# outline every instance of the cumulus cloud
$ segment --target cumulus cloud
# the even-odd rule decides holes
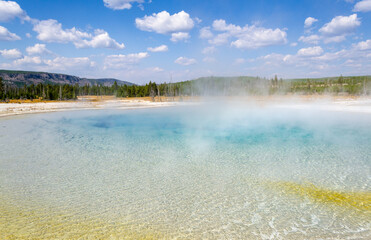
[[[98,29],[99,30],[95,30],[95,36],[94,36],[89,40],[83,39],[74,43],[77,48],[105,48],[118,49],[122,49],[126,46],[122,43],[120,44],[110,37],[108,33],[106,31]]]
[[[338,42],[344,41],[346,38],[346,36],[354,32],[355,29],[361,25],[361,21],[360,20],[357,16],[357,14],[353,14],[349,16],[338,16],[334,18],[328,23],[327,23],[318,31],[323,35],[323,39],[325,43]]]
[[[209,39],[213,37],[213,33],[211,32],[210,27],[205,27],[200,29],[200,33],[199,37],[202,39]]]
[[[230,33],[222,33],[218,34],[213,38],[208,41],[210,44],[217,45],[223,45],[228,43],[231,36]]]
[[[168,46],[166,45],[161,45],[157,47],[151,47],[147,48],[148,51],[153,52],[164,52],[168,51]]]
[[[356,5],[354,7],[353,11],[356,12],[367,12],[371,11],[371,0],[363,0],[361,1],[356,3]]]
[[[91,38],[91,34],[84,32],[78,30],[74,27],[70,29],[65,29],[67,30],[62,29],[62,24],[55,20],[52,19],[40,21],[34,26],[33,30],[38,33],[37,39],[48,42],[53,42],[64,43],[81,41],[82,38]]]
[[[323,49],[319,46],[314,46],[316,47],[303,48],[299,50],[298,50],[297,54],[298,56],[307,57],[319,56],[320,55],[323,53]]]
[[[98,29],[94,31],[94,35],[89,33],[78,30],[74,27],[70,29],[63,29],[62,24],[55,20],[50,19],[48,20],[38,21],[34,26],[33,30],[38,33],[37,38],[42,41],[49,42],[67,43],[71,42],[78,48],[103,48],[122,49],[126,46],[122,43],[122,44],[117,43],[114,39],[110,38],[109,34],[103,30]]]
[[[87,57],[68,58],[66,57],[57,57],[53,59],[44,59],[39,56],[23,56],[25,57],[15,60],[11,64],[7,64],[9,68],[26,68],[39,71],[62,71],[60,72],[67,71],[69,72],[74,71],[78,72],[86,70],[91,70],[96,64]]]
[[[21,38],[17,35],[15,33],[11,33],[8,29],[2,26],[0,26],[0,40],[7,41],[11,41],[20,40]]]
[[[364,41],[363,41],[356,44],[356,48],[360,50],[371,50],[371,39],[368,40]]]
[[[286,36],[287,36],[286,32],[283,31],[279,29],[278,28],[274,30],[272,29],[267,29],[259,27],[252,26],[248,28],[246,28],[246,30],[240,35],[239,35],[237,40],[231,43],[231,45],[236,47],[239,48],[257,48],[266,46],[275,45],[285,44],[287,41]]]
[[[253,26],[246,25],[243,27],[237,25],[231,24],[227,24],[225,20],[222,19],[213,21],[213,30],[223,33],[218,34],[213,38],[209,40],[209,44],[220,45],[225,44],[229,42],[231,38],[234,39],[230,44],[232,46],[243,49],[250,49],[273,45],[285,44],[287,41],[287,35],[285,31],[278,28],[274,29],[269,29],[252,25]]]
[[[361,21],[357,16],[357,14],[353,14],[349,16],[337,16],[320,28],[319,31],[320,35],[314,34],[307,36],[301,36],[298,40],[305,43],[310,44],[318,44],[321,40],[325,43],[330,43],[334,42],[337,43],[346,40],[346,36],[352,34],[357,27],[361,25]]]
[[[46,69],[54,70],[58,70],[63,71],[67,70],[68,71],[72,69],[81,68],[90,68],[95,67],[95,62],[92,61],[87,57],[69,58],[63,57],[56,57],[56,58],[44,61],[48,68]]]
[[[8,59],[15,59],[22,58],[23,56],[21,52],[17,49],[3,49],[5,50],[0,50],[0,55],[5,58]]]
[[[0,22],[3,22],[8,21],[15,18],[16,17],[20,18],[22,20],[30,20],[30,19],[27,15],[16,2],[12,1],[0,1]]]
[[[339,35],[341,36],[326,37],[323,39],[324,43],[329,43],[334,42],[336,43],[344,41],[346,38],[346,36],[344,35]]]
[[[53,53],[51,51],[47,49],[45,44],[34,44],[36,45],[32,46],[26,48],[26,52],[30,55],[38,55],[49,54]]]
[[[298,76],[304,77],[306,75],[311,75],[311,73],[316,72],[322,76],[327,75],[337,75],[341,73],[349,75],[355,75],[370,74],[367,72],[370,68],[370,57],[371,41],[366,40],[353,45],[349,49],[345,48],[338,51],[326,52],[321,48],[319,46],[300,50],[295,55],[287,54],[288,55],[273,53],[253,59],[258,63],[255,67],[250,69],[253,75],[255,73],[275,74],[280,73],[294,78]],[[360,66],[355,69],[354,66]]]
[[[313,34],[315,35],[306,36],[302,36],[297,40],[299,41],[310,44],[318,44],[321,39],[321,37],[317,35]]]
[[[213,24],[212,25],[214,30],[219,31],[226,31],[230,32],[235,33],[241,32],[242,28],[241,27],[236,25],[230,24],[227,25],[226,21],[222,19],[218,19],[220,20],[214,20]]]
[[[170,39],[172,42],[185,41],[190,38],[190,36],[188,32],[180,32],[176,33],[172,33],[171,35],[171,39]]]
[[[189,14],[183,11],[170,15],[166,10],[161,12],[152,14],[151,16],[146,16],[142,18],[138,18],[135,20],[137,28],[143,31],[154,32],[161,34],[172,34],[171,40],[175,42],[181,40],[185,40],[189,38],[189,32],[194,26],[194,21],[191,19]]]
[[[42,59],[39,56],[35,57],[28,56],[24,56],[23,58],[18,59],[13,62],[13,66],[18,66],[16,67],[23,66],[36,65],[40,65],[42,63]]]
[[[107,8],[110,8],[116,10],[131,9],[132,5],[132,3],[136,3],[135,2],[139,4],[139,6],[143,6],[140,4],[144,3],[144,0],[103,0],[104,4]]]
[[[203,55],[204,54],[213,54],[216,50],[217,49],[213,46],[210,46],[205,48],[202,50]]]
[[[106,69],[110,68],[111,69],[117,69],[128,68],[134,65],[137,65],[141,60],[146,58],[150,55],[146,52],[139,52],[141,53],[136,53],[124,55],[118,54],[120,55],[111,55],[106,57],[104,61],[104,68]]]
[[[357,14],[353,14],[349,16],[338,16],[334,18],[328,23],[327,23],[319,30],[323,35],[328,36],[334,36],[343,35],[351,33],[358,27],[361,25],[360,19],[357,16]]]
[[[196,59],[183,57],[180,57],[176,59],[175,62],[176,63],[180,65],[187,66],[192,65],[196,63],[197,63]]]
[[[309,18],[306,18],[304,23],[304,27],[307,28],[311,27],[313,24],[314,23],[318,21],[319,20],[312,17],[307,17]]]

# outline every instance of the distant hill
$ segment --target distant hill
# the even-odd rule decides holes
[[[75,76],[63,74],[50,73],[44,72],[20,71],[4,70],[0,70],[0,77],[3,79],[4,83],[8,85],[19,86],[35,84],[36,85],[40,83],[47,84],[69,84],[73,85],[78,84],[79,86],[83,86],[87,84],[92,85],[97,84],[101,84],[105,86],[112,86],[116,80],[118,85],[123,86],[121,85],[126,85],[130,86],[135,84],[129,82],[123,81],[117,79],[109,78],[96,79],[82,78]]]

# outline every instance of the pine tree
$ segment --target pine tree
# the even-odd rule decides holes
[[[4,85],[1,76],[0,78],[0,99],[4,98],[3,97],[3,95],[5,95]]]
[[[42,99],[45,100],[46,99],[45,88],[43,85],[42,94]]]
[[[62,87],[60,84],[59,89],[59,98],[57,99],[62,100]]]
[[[278,86],[278,79],[276,74],[274,80],[275,88],[279,87]]]

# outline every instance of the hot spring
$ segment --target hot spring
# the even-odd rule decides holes
[[[28,115],[0,119],[0,239],[96,238],[213,239],[371,239],[371,215],[371,114],[363,113],[337,112],[309,109],[304,110],[284,108],[215,104],[132,110],[87,110]]]

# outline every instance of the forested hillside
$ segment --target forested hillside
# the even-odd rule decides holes
[[[257,95],[275,95],[298,94],[317,94],[340,95],[371,95],[371,76],[360,76],[336,77],[312,79],[278,79],[277,77],[270,79],[255,77],[209,77],[175,83],[165,83],[157,84],[153,82],[143,85],[124,84],[116,80],[111,85],[107,83],[114,79],[98,82],[87,82],[82,86],[77,77],[72,78],[68,75],[63,75],[62,80],[55,80],[54,82],[25,84],[20,85],[13,83],[9,78],[5,81],[0,78],[0,100],[5,101],[12,99],[37,99],[54,100],[75,99],[79,96],[92,95],[100,96],[105,95],[113,95],[119,97],[143,97],[148,96],[152,97],[159,96],[234,96]],[[45,76],[40,73],[35,76]],[[69,83],[57,83],[65,81]],[[59,77],[55,74],[50,76]],[[25,79],[26,82],[30,80]]]
[[[78,84],[79,86],[83,86],[88,84],[91,85],[95,85],[112,86],[116,80],[118,85],[133,85],[133,83],[123,81],[116,79],[107,78],[101,79],[96,79],[82,78],[75,76],[63,74],[52,73],[42,72],[20,71],[0,70],[0,76],[3,80],[4,84],[11,86],[23,87],[23,85],[30,85],[35,84],[33,85],[41,84],[66,84],[73,85]]]

